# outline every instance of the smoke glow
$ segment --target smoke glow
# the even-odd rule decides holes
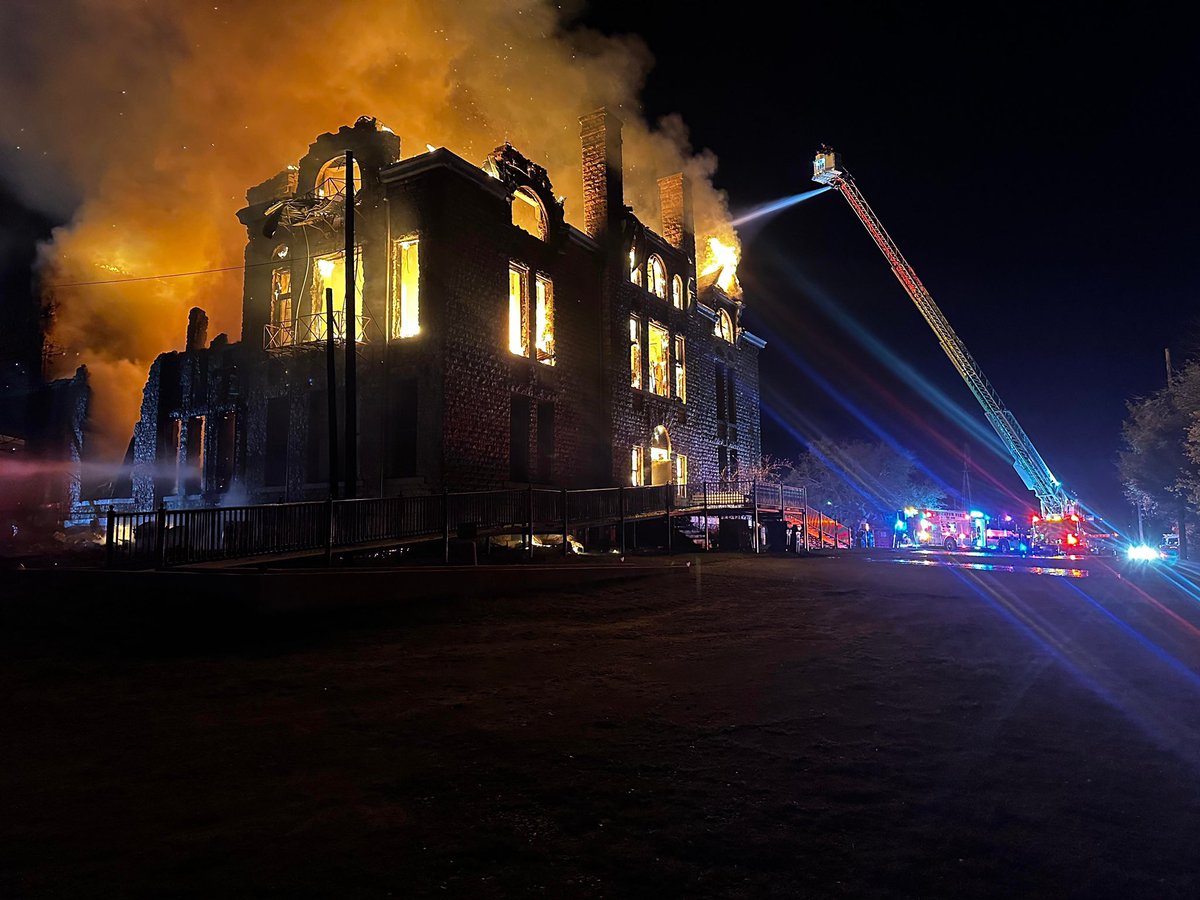
[[[574,224],[582,222],[579,116],[605,105],[624,121],[625,199],[650,226],[657,227],[657,177],[683,170],[693,183],[697,233],[737,248],[725,196],[711,184],[717,161],[709,151],[694,152],[679,116],[646,123],[638,97],[653,59],[637,37],[608,37],[572,24],[573,9],[542,0],[440,2],[435,0],[276,3],[253,0],[233,4],[130,0],[5,0],[0,12],[0,133],[0,173],[30,206],[75,213],[43,251],[43,281],[61,285],[226,268],[230,271],[163,280],[58,288],[52,298],[59,308],[51,338],[60,349],[54,375],[89,365],[108,454],[121,454],[136,416],[146,369],[159,352],[183,347],[188,308],[201,305],[211,317],[210,334],[240,335],[244,228],[234,219],[247,190],[302,157],[315,137],[369,114],[397,132],[406,157],[435,144],[477,163],[506,139],[548,170]]]

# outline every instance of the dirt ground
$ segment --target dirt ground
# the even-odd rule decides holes
[[[702,558],[685,577],[648,579],[574,593],[416,604],[347,615],[287,616],[207,628],[119,626],[66,636],[10,629],[0,640],[0,895],[7,897],[677,897],[1200,897],[1195,833],[1200,814],[1200,608],[1161,579],[1068,578],[897,565],[845,557],[825,560]]]

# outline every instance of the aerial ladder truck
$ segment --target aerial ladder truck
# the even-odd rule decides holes
[[[1014,467],[1026,487],[1036,495],[1041,507],[1041,519],[1052,522],[1079,521],[1072,498],[1053,474],[1012,413],[1004,404],[982,371],[865,199],[851,175],[846,170],[840,155],[825,145],[817,151],[813,166],[813,181],[834,188],[844,197],[887,260],[894,274],[933,331],[944,351],[983,409],[985,416],[1012,458]]]

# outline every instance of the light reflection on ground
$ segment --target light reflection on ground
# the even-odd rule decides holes
[[[872,561],[892,562],[902,564],[941,567],[945,567],[989,571],[1014,572],[1064,577],[1079,578],[1087,577],[1089,573],[1086,569],[1035,566],[1018,566],[983,563],[959,562],[950,560],[934,559],[909,559],[891,558]]]

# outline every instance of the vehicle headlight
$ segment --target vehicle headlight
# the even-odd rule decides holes
[[[1132,561],[1157,561],[1160,557],[1160,551],[1156,548],[1145,545],[1133,545],[1127,549],[1126,554],[1128,559]]]

